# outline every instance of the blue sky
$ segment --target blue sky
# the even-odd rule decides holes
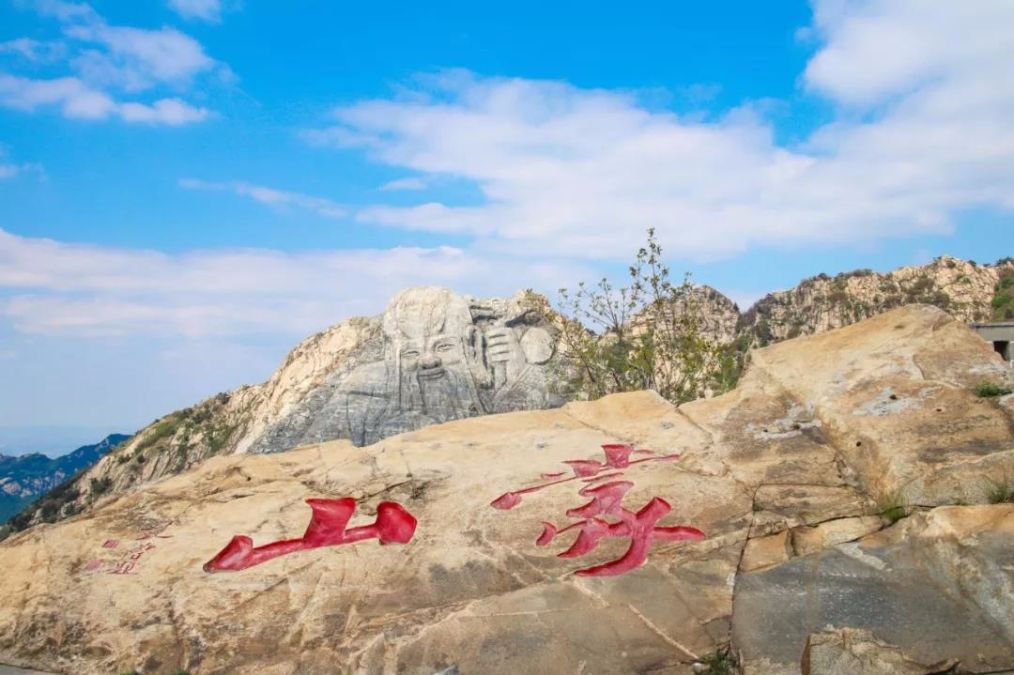
[[[159,415],[229,387],[265,379],[297,339],[352,314],[379,312],[390,295],[405,285],[434,282],[475,294],[503,294],[528,285],[548,293],[603,274],[619,275],[649,226],[657,227],[672,266],[724,291],[743,305],[813,274],[867,267],[884,270],[948,254],[987,262],[1008,255],[1014,200],[1014,36],[1014,4],[987,0],[970,7],[927,0],[666,3],[520,2],[496,9],[477,3],[258,3],[223,0],[151,0],[79,3],[50,0],[12,0],[0,7],[0,446],[47,450],[106,431],[130,431]]]

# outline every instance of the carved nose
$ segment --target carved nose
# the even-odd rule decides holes
[[[430,369],[437,368],[441,366],[441,359],[437,356],[433,354],[427,354],[421,360],[420,364],[423,369]]]

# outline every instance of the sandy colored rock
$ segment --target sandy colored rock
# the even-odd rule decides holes
[[[996,361],[977,337],[936,311],[915,306],[850,329],[761,351],[737,391],[675,409],[652,393],[630,393],[552,410],[484,416],[431,426],[363,447],[335,441],[278,454],[215,456],[187,472],[96,503],[90,511],[57,524],[38,526],[0,543],[0,662],[78,675],[138,670],[145,673],[336,673],[690,672],[694,663],[732,642],[753,673],[797,672],[806,638],[827,626],[869,628],[880,639],[927,663],[953,657],[971,669],[1013,667],[1008,603],[1014,539],[1014,506],[944,507],[916,514],[867,537],[750,572],[742,566],[748,539],[788,542],[796,529],[839,520],[862,524],[876,514],[883,481],[872,469],[882,467],[957,499],[963,490],[943,491],[938,475],[981,478],[985,469],[1003,468],[1012,431],[992,423],[1000,407],[980,408],[966,382]],[[603,458],[600,445],[620,441],[682,459],[637,463],[622,472],[632,484],[622,503],[634,512],[657,496],[673,508],[658,524],[698,526],[708,537],[698,542],[654,542],[643,566],[616,577],[579,577],[574,571],[621,557],[630,542],[612,538],[578,559],[559,558],[575,537],[563,532],[547,546],[535,545],[546,521],[561,527],[574,521],[565,512],[586,503],[577,480],[528,494],[510,511],[490,508],[498,496],[542,483],[543,475],[569,471],[566,460]],[[302,535],[309,519],[308,497],[355,497],[354,527],[373,522],[380,501],[397,501],[419,520],[414,539],[404,545],[379,546],[375,540],[293,553],[240,572],[208,574],[201,567],[237,533],[251,536],[255,545]],[[879,415],[853,415],[887,386],[897,392],[935,386],[952,403],[933,426],[921,404]],[[954,453],[932,463],[919,455],[939,441],[946,420],[960,430]],[[859,454],[844,443],[859,433],[869,442]],[[961,415],[985,416],[983,425],[966,424]],[[888,448],[913,465],[894,462]]]
[[[788,530],[784,530],[775,535],[750,539],[746,544],[739,567],[740,572],[747,572],[765,568],[785,562],[793,555]]]
[[[981,673],[1014,669],[1014,617],[1011,613],[1009,590],[1014,584],[1014,505],[941,507],[888,530],[768,569],[740,575],[737,581],[733,622],[734,640],[742,655],[744,673],[799,672],[799,657],[810,634],[823,631],[826,626],[859,628],[870,631],[874,638],[898,648],[920,663],[959,662],[962,671]]]
[[[1006,373],[1007,369],[989,344],[936,308],[914,305],[842,329],[755,351],[753,367],[766,373],[799,400],[813,406],[822,423],[822,432],[838,451],[840,458],[856,473],[865,490],[878,503],[892,502],[913,505],[936,505],[961,501],[970,503],[985,502],[989,477],[1008,474],[1014,466],[1011,420],[994,402],[975,396],[972,390],[986,372]]]
[[[818,552],[827,547],[855,540],[881,529],[886,521],[880,516],[868,516],[864,517],[843,518],[824,522],[812,527],[803,527],[792,530],[791,537],[791,548],[796,555],[802,556]]]
[[[868,630],[842,629],[809,635],[802,659],[802,675],[925,675],[929,673],[942,673],[954,666],[954,662],[946,661],[932,664],[918,663],[896,648],[875,639]]]
[[[476,418],[397,437],[367,449],[337,443],[277,454],[212,458],[195,470],[108,503],[89,516],[31,530],[0,545],[0,563],[9,571],[1,583],[5,606],[18,609],[0,616],[0,659],[77,673],[140,672],[163,673],[285,672],[332,673],[338,662],[346,672],[436,672],[456,665],[462,672],[551,669],[586,661],[589,673],[683,667],[727,641],[734,579],[751,499],[733,479],[689,473],[679,462],[649,462],[630,467],[625,476],[635,484],[626,499],[635,510],[656,495],[674,505],[662,524],[687,523],[703,529],[714,538],[698,543],[655,544],[647,565],[619,578],[573,577],[574,570],[620,556],[624,542],[607,541],[592,555],[571,561],[555,557],[569,542],[536,547],[542,520],[567,522],[564,512],[585,502],[570,485],[525,496],[521,506],[506,512],[488,506],[501,493],[539,482],[539,473],[567,469],[560,461],[602,456],[599,445],[620,439],[561,411]],[[409,545],[379,547],[372,541],[293,554],[238,573],[207,574],[200,568],[235,534],[247,534],[258,544],[302,534],[310,514],[302,499],[313,496],[344,496],[360,491],[362,505],[353,525],[369,522],[380,499],[400,502],[419,519],[420,527]],[[638,409],[645,429],[673,411],[650,393],[614,397],[628,423]],[[140,556],[126,574],[111,574],[134,555]]]

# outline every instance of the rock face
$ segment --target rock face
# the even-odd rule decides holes
[[[872,637],[870,631],[846,628],[810,634],[802,659],[802,675],[878,675],[925,675],[929,673],[944,673],[950,671],[955,662],[948,661],[931,664],[917,663],[899,650]]]
[[[280,451],[302,444],[346,438],[365,445],[393,433],[478,414],[553,407],[563,402],[551,392],[567,390],[551,382],[556,348],[552,336],[560,318],[543,297],[525,291],[507,299],[477,299],[438,289],[411,289],[398,296],[384,316],[348,319],[301,342],[267,382],[223,393],[159,419],[135,435],[125,447],[96,466],[68,489],[77,496],[52,516],[58,519],[86,507],[96,495],[121,493],[152,480],[179,473],[214,455]],[[1014,262],[1008,258],[988,266],[943,257],[928,265],[902,268],[884,275],[862,270],[833,277],[823,275],[805,281],[793,290],[770,294],[742,315],[732,301],[707,285],[694,288],[693,299],[701,312],[704,336],[743,349],[841,327],[911,302],[932,303],[965,322],[1013,312]],[[18,521],[39,522],[43,515],[36,509],[21,514]],[[428,342],[448,352],[425,354]],[[435,357],[442,362],[436,369],[422,367]]]
[[[508,299],[480,299],[457,295],[446,289],[427,287],[406,290],[394,298],[382,317],[348,319],[299,343],[268,382],[217,395],[192,407],[169,414],[137,433],[128,443],[80,477],[72,488],[77,498],[68,502],[56,517],[72,514],[98,496],[122,493],[138,485],[182,471],[218,454],[275,452],[310,443],[342,439],[361,445],[429,424],[485,414],[558,407],[564,400],[551,392],[548,373],[556,348],[549,306],[543,297],[523,291]],[[25,522],[42,521],[41,512],[24,513]]]
[[[806,556],[766,571],[742,574],[737,581],[733,617],[734,641],[744,656],[744,672],[761,674],[799,673],[801,644],[809,644],[809,673],[901,672],[943,672],[960,662],[961,672],[995,672],[1009,670],[1014,662],[1014,620],[1011,613],[1009,592],[1014,581],[1014,505],[967,507],[942,507],[911,518],[882,533]],[[849,638],[833,647],[809,634],[822,632],[826,626],[860,628],[887,645],[902,646],[908,660],[889,649],[860,649]],[[872,651],[879,662],[889,661],[876,671],[871,663],[864,668],[854,668]],[[852,665],[834,670],[828,664],[841,660]],[[921,669],[902,667],[909,660],[918,660]]]
[[[545,368],[555,352],[555,341],[538,312],[507,301],[470,302],[449,290],[429,287],[406,290],[394,298],[381,320],[383,338],[360,352],[357,366],[337,369],[250,444],[249,452],[270,452],[315,442],[347,438],[357,445],[366,445],[395,434],[433,424],[484,414],[555,407],[563,403],[550,394]]]
[[[395,436],[363,448],[341,440],[281,453],[216,457],[185,473],[97,503],[96,508],[54,525],[40,525],[0,543],[0,662],[64,672],[224,673],[647,672],[690,673],[699,662],[729,646],[746,673],[827,673],[822,664],[902,664],[990,672],[1014,668],[1014,620],[1008,608],[1014,581],[1014,504],[993,504],[981,485],[1014,479],[1014,434],[1010,409],[974,394],[968,383],[1008,374],[998,357],[970,331],[935,308],[910,306],[840,330],[760,350],[736,391],[675,408],[651,393],[624,394],[550,410],[462,419]],[[380,546],[371,539],[290,553],[238,572],[206,573],[201,567],[239,533],[256,545],[303,536],[310,514],[305,498],[355,498],[351,527],[366,531],[385,501],[402,505],[419,523],[409,543]],[[595,513],[622,513],[624,535],[608,538],[609,522],[594,523]],[[617,576],[578,576],[619,560],[634,564]],[[703,541],[675,541],[679,525],[703,529]],[[604,443],[651,449],[621,457]]]
[[[1014,275],[1014,261],[1006,258],[993,265],[983,265],[944,256],[926,265],[903,267],[885,274],[861,270],[835,276],[821,275],[805,280],[793,289],[770,294],[758,302],[745,313],[740,321],[739,334],[760,346],[845,326],[906,304],[920,303],[933,305],[966,322],[990,320],[994,310],[994,299],[1001,296],[1000,281]]]

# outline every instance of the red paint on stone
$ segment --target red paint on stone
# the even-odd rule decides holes
[[[555,537],[557,533],[557,528],[552,524],[547,522],[543,522],[543,532],[536,541],[536,546],[547,546]]]
[[[516,492],[507,492],[496,499],[489,504],[494,508],[502,510],[508,510],[519,504],[522,500],[521,495]]]
[[[670,541],[689,539],[699,540],[705,538],[702,531],[689,527],[665,528],[656,538],[656,522],[671,510],[671,505],[663,499],[656,497],[635,514],[623,508],[618,509],[621,522],[609,525],[595,540],[592,549],[603,537],[629,537],[631,542],[627,550],[620,558],[595,566],[577,570],[575,574],[581,576],[613,576],[623,574],[639,567],[645,563],[653,541],[658,538]]]
[[[306,500],[312,511],[310,523],[301,539],[281,540],[255,548],[250,537],[238,534],[213,558],[204,565],[205,572],[238,571],[296,551],[352,543],[376,537],[381,545],[396,543],[406,543],[412,539],[417,525],[416,519],[398,503],[385,501],[378,505],[376,518],[374,524],[346,529],[357,507],[354,498],[335,499],[310,499]]]
[[[580,507],[570,509],[565,512],[567,516],[586,519],[601,515],[617,515],[626,492],[635,484],[630,481],[615,481],[600,485],[585,487],[578,493],[582,496],[591,497],[591,501]]]
[[[565,511],[567,516],[582,519],[560,529],[552,523],[543,522],[543,531],[535,542],[537,546],[547,546],[561,534],[571,529],[578,529],[578,534],[569,548],[557,555],[562,558],[573,558],[585,555],[596,549],[601,540],[607,538],[626,538],[630,540],[629,548],[620,558],[598,565],[578,570],[574,573],[581,576],[612,576],[625,573],[643,565],[654,541],[675,541],[704,539],[704,532],[689,526],[657,526],[657,522],[671,510],[670,503],[656,496],[636,513],[621,506],[626,494],[634,485],[633,481],[611,479],[622,476],[625,469],[635,464],[654,461],[674,461],[680,458],[679,454],[657,456],[649,449],[634,450],[629,444],[606,444],[602,446],[606,463],[591,459],[564,461],[573,470],[574,476],[506,493],[490,503],[495,508],[507,510],[519,505],[524,494],[576,480],[586,483],[578,494],[591,499],[586,504]],[[631,454],[651,455],[631,461]],[[541,474],[544,479],[563,474]],[[606,468],[622,470],[602,474]]]
[[[611,467],[616,468],[626,468],[630,462],[629,458],[634,449],[628,444],[606,444],[601,446],[606,456],[606,464]]]
[[[563,462],[571,467],[576,477],[586,477],[595,475],[602,470],[603,464],[596,460],[568,460]]]

